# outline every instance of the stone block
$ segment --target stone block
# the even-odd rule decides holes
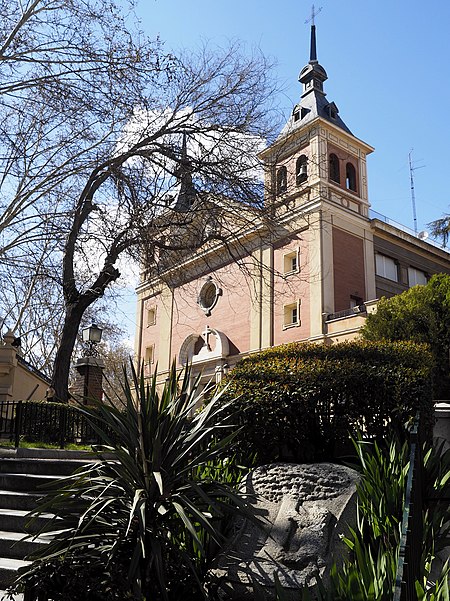
[[[356,520],[356,485],[358,478],[357,472],[347,467],[335,464],[280,464],[259,467],[248,476],[243,485],[245,492],[255,497],[253,503],[256,514],[261,518],[258,524],[248,519],[237,519],[234,525],[234,533],[225,550],[217,559],[213,568],[210,572],[207,585],[223,600],[237,600],[254,599],[253,581],[263,588],[269,600],[275,598],[275,572],[286,592],[287,598],[298,599],[298,589],[306,586],[314,588],[317,572],[326,581],[331,566],[334,561],[341,562],[347,549],[341,540],[341,535],[348,533],[348,525],[354,525]]]

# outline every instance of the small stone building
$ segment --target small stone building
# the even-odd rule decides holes
[[[0,342],[0,401],[23,400],[43,400],[46,396],[46,392],[49,386],[49,380],[44,374],[35,368],[20,356],[16,342],[16,338],[12,332],[8,331],[4,336],[2,342]]]

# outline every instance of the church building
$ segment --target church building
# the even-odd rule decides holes
[[[370,210],[366,158],[374,149],[353,134],[340,117],[338,106],[327,99],[324,89],[327,73],[317,60],[315,25],[311,26],[310,60],[298,76],[303,88],[300,100],[276,141],[260,154],[265,167],[265,188],[273,203],[276,227],[255,234],[254,230],[242,233],[240,262],[233,261],[223,245],[210,247],[178,264],[154,270],[143,269],[138,295],[136,354],[138,362],[144,361],[146,373],[150,375],[157,368],[160,381],[164,381],[174,359],[179,367],[192,363],[194,371],[206,380],[218,380],[244,356],[274,346],[295,341],[311,341],[329,344],[355,337],[369,312],[376,309],[377,298],[398,294],[417,284],[425,284],[431,275],[439,272],[450,273],[450,255],[436,244]]]

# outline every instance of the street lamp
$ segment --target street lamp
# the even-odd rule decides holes
[[[84,356],[76,360],[75,369],[77,373],[73,389],[75,398],[81,400],[83,404],[87,404],[93,400],[95,401],[102,402],[103,396],[103,374],[104,364],[102,360],[98,358],[97,346],[102,338],[102,329],[95,324],[81,330],[84,349]]]
[[[96,345],[101,341],[102,335],[102,329],[95,324],[94,324],[82,330],[82,337],[83,341],[86,345],[87,349],[87,356],[91,356],[93,357],[97,355]]]

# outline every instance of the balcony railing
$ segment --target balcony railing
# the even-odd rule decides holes
[[[366,308],[364,304],[362,304],[354,307],[337,312],[327,315],[326,321],[330,321],[338,319],[346,318],[352,316],[360,315],[366,313]]]
[[[392,226],[412,236],[437,248],[445,249],[445,245],[434,239],[428,236],[428,231],[426,237],[421,236],[422,232],[418,233],[412,229],[375,211],[371,209],[369,211],[369,219],[376,219],[382,222]]]

